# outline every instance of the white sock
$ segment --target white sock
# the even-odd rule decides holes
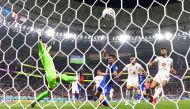
[[[126,90],[126,101],[128,102],[130,98],[130,90]]]
[[[160,93],[161,95],[162,89],[161,87],[156,87],[155,89],[155,93],[153,97],[154,98],[159,98]]]
[[[74,103],[75,101],[75,95],[73,93],[72,97]]]

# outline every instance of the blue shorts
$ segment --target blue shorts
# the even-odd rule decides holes
[[[78,85],[78,90],[81,91],[81,87],[82,86]]]
[[[109,93],[112,87],[112,82],[111,80],[108,84],[105,80],[102,80],[99,87],[96,89],[104,95],[107,96]]]
[[[146,89],[145,85],[139,85],[138,88],[138,90],[146,91]]]

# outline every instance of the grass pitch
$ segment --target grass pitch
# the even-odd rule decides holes
[[[0,105],[0,109],[42,109],[40,108],[47,109],[94,109],[98,104],[98,102],[85,102],[72,104],[71,102],[43,102],[45,103],[41,103],[37,104],[34,108],[31,108],[29,103],[1,103]],[[190,100],[182,100],[176,103],[174,102],[163,100],[164,101],[160,101],[155,107],[155,109],[190,109]],[[134,106],[135,109],[154,109],[154,106],[149,103],[143,102],[141,102],[135,105],[129,105],[126,106],[124,102],[111,102],[111,105],[116,109],[133,109],[133,106]],[[100,109],[111,109],[111,107],[105,107],[101,106],[97,108]]]

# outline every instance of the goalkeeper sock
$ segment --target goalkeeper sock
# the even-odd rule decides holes
[[[43,92],[38,96],[36,100],[37,102],[50,95],[50,92],[48,91],[44,91],[46,92]]]
[[[61,76],[61,80],[67,81],[68,82],[72,82],[77,80],[77,78],[73,76],[69,76],[65,74],[62,74]]]

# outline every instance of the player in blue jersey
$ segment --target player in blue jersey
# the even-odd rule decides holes
[[[107,58],[108,62],[108,65],[105,73],[100,74],[103,76],[104,76],[101,82],[100,83],[99,87],[98,87],[96,92],[95,94],[99,99],[99,100],[101,103],[101,105],[108,106],[109,106],[107,101],[106,98],[106,97],[109,93],[112,87],[113,81],[111,79],[115,76],[117,75],[118,69],[117,65],[115,64],[116,58],[117,57],[113,54],[107,54],[106,50],[104,50],[103,53],[104,57]]]
[[[138,89],[137,100],[140,101],[141,95],[146,95],[146,86],[145,88],[146,76],[148,76],[144,73],[143,75],[143,73],[139,73],[138,76],[138,84],[139,82]]]

